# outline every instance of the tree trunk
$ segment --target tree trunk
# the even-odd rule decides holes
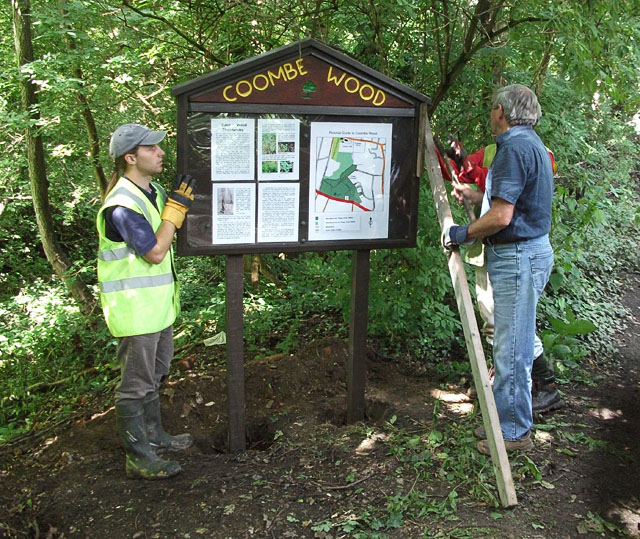
[[[37,132],[36,126],[40,117],[37,107],[37,98],[34,86],[27,77],[22,76],[20,80],[21,103],[23,112],[28,113],[30,121],[25,129],[30,185],[36,219],[44,251],[55,273],[65,284],[83,313],[88,314],[96,307],[96,301],[91,292],[82,280],[68,273],[71,265],[67,257],[54,236],[53,223],[49,201],[48,186],[42,138]],[[20,67],[33,61],[33,47],[31,35],[30,0],[12,0],[14,37],[17,61]]]
[[[76,98],[80,107],[80,112],[86,127],[89,144],[89,152],[94,171],[95,178],[100,192],[101,198],[104,199],[108,183],[108,180],[99,159],[100,150],[98,133],[95,121],[88,101],[81,86],[76,94]],[[74,40],[69,33],[65,33],[65,38],[67,49],[71,52],[75,51],[77,47]],[[84,82],[84,75],[82,70],[79,65],[73,65],[73,74],[76,79]],[[67,0],[60,0],[59,6],[63,14],[66,10],[65,5]]]
[[[551,32],[548,37],[543,57],[532,78],[532,89],[540,99],[541,94],[542,94],[547,73],[555,40],[555,33]]]

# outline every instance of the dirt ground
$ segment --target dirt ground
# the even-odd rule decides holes
[[[233,455],[225,451],[227,420],[225,371],[220,362],[210,367],[202,349],[193,370],[175,373],[161,395],[166,427],[171,432],[189,431],[195,436],[195,446],[173,457],[182,464],[183,472],[170,480],[150,482],[128,480],[124,473],[124,456],[116,436],[113,408],[90,402],[83,417],[27,444],[0,447],[0,536],[15,537],[245,538],[348,537],[342,526],[317,525],[348,520],[349,516],[383,509],[391,494],[420,488],[436,499],[446,497],[453,487],[432,474],[429,484],[416,485],[415,475],[394,456],[381,433],[390,420],[420,435],[430,434],[436,402],[441,422],[467,421],[469,431],[481,418],[463,419],[474,404],[465,396],[466,386],[446,386],[429,373],[419,372],[409,363],[391,362],[372,351],[369,357],[367,387],[367,420],[358,426],[345,425],[347,344],[334,338],[312,342],[297,355],[253,361],[246,365],[247,451]],[[509,511],[476,502],[460,487],[455,521],[426,515],[418,520],[405,519],[401,528],[380,531],[379,537],[399,538],[438,537],[498,537],[547,538],[621,536],[640,537],[640,354],[640,274],[625,274],[624,302],[631,312],[625,333],[618,336],[620,351],[615,358],[591,358],[586,367],[598,382],[592,386],[576,382],[563,386],[565,408],[537,419],[536,448],[528,455],[542,473],[542,481],[515,474],[519,505]],[[543,426],[551,420],[561,427],[562,436],[548,435]],[[616,526],[607,529],[601,518]]]

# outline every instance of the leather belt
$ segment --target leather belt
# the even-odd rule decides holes
[[[514,240],[510,239],[494,238],[489,237],[485,237],[482,242],[486,245],[500,245],[513,243],[517,243],[529,241],[530,238],[522,238]]]

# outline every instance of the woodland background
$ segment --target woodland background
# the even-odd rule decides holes
[[[552,231],[557,264],[539,310],[540,328],[560,382],[567,379],[590,381],[580,362],[584,357],[613,352],[612,333],[621,329],[622,305],[615,275],[637,264],[640,92],[640,4],[634,0],[475,0],[154,0],[113,2],[96,0],[12,1],[1,5],[0,73],[0,443],[15,441],[69,415],[93,396],[109,394],[118,374],[115,358],[116,341],[109,336],[96,303],[96,235],[94,221],[112,164],[108,156],[109,135],[119,124],[135,121],[168,131],[163,183],[170,185],[175,174],[176,107],[170,92],[171,86],[305,37],[313,37],[432,98],[431,127],[441,139],[453,132],[471,152],[491,142],[488,115],[491,93],[498,85],[519,82],[536,89],[544,114],[537,130],[559,162]],[[372,251],[369,338],[390,357],[409,357],[446,377],[468,376],[468,363],[452,359],[464,344],[429,190],[422,188],[417,249]],[[276,256],[246,257],[245,344],[248,359],[293,351],[314,336],[346,337],[349,298],[350,252],[325,252],[283,258]],[[177,362],[224,328],[224,257],[178,258],[184,311],[176,329]]]

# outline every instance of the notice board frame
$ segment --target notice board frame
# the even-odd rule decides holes
[[[178,256],[251,254],[415,247],[417,236],[419,180],[423,173],[423,132],[420,128],[420,115],[429,98],[399,83],[313,39],[306,39],[227,67],[191,81],[177,85],[172,90],[178,109],[178,174],[193,174],[198,180],[195,201],[178,235]],[[207,170],[210,165],[196,147],[205,148],[210,143],[211,132],[206,133],[206,121],[211,118],[246,118],[257,119],[273,118],[296,119],[300,121],[299,204],[297,241],[275,242],[248,242],[236,244],[214,244],[211,232],[214,206],[211,177]],[[391,182],[389,196],[389,236],[380,238],[309,240],[309,134],[311,124],[324,122],[390,124],[392,128]],[[241,101],[234,93],[240,80],[245,91],[251,81],[266,81],[265,73],[273,73],[284,65],[291,69],[300,68],[295,81],[285,84],[275,81],[287,91],[274,93],[253,91],[253,95]],[[326,66],[333,71],[334,82],[321,81],[315,73],[319,88],[313,99],[301,98],[300,87],[310,78],[300,75],[310,64],[320,71]],[[223,96],[232,94],[235,101],[229,103]],[[338,88],[337,80],[345,81],[343,88]],[[255,177],[253,182],[257,190],[260,183]],[[364,89],[360,93],[352,91],[357,87]]]

